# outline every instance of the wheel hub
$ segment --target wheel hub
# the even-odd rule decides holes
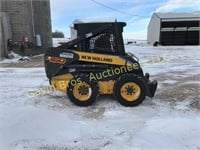
[[[128,95],[132,95],[134,92],[135,94],[133,86],[127,85],[129,86],[125,87],[127,94]]]
[[[75,98],[81,101],[86,101],[91,97],[92,91],[90,85],[84,82],[83,83],[77,84],[73,87],[73,94]]]
[[[83,95],[87,95],[89,91],[89,87],[85,85],[83,85],[78,88],[79,94]]]
[[[128,82],[123,85],[122,86],[120,90],[121,95],[125,100],[130,101],[134,101],[138,99],[141,93],[141,90],[139,85],[133,82]]]

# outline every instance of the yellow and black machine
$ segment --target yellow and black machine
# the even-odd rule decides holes
[[[144,100],[146,96],[153,97],[157,87],[157,81],[150,81],[148,73],[144,74],[137,57],[130,53],[125,52],[122,34],[123,28],[127,23],[122,22],[95,22],[91,23],[75,23],[74,28],[77,38],[66,43],[63,43],[57,47],[48,49],[45,54],[45,66],[46,74],[49,79],[51,85],[56,89],[67,93],[70,100],[77,105],[82,106],[88,106],[94,103],[98,96],[106,94],[109,95],[113,95],[119,102],[121,104],[125,106],[135,106],[139,104]]]

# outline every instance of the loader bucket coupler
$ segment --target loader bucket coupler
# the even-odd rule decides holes
[[[158,84],[156,80],[152,81],[153,82],[149,81],[147,84],[148,91],[147,95],[152,98],[153,97],[154,97],[156,89],[157,89],[157,84]]]

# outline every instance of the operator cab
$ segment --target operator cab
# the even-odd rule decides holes
[[[86,23],[80,22],[82,23],[74,23],[72,28],[70,29],[74,31],[71,32],[75,34],[76,35],[72,35],[77,39],[83,39],[76,43],[76,50],[80,50],[82,51],[99,53],[106,54],[118,55],[120,56],[125,55],[124,45],[123,40],[122,34],[123,30],[123,27],[127,24],[123,22],[100,22]]]

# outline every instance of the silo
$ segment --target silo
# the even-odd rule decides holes
[[[40,48],[46,48],[52,46],[51,25],[50,4],[50,0],[41,0],[43,1],[35,0],[0,0],[1,5],[0,10],[1,12],[5,12],[8,13],[11,27],[11,32],[12,38],[14,41],[18,41],[22,40],[23,36],[27,36],[31,42],[33,42],[36,46],[40,46]],[[39,41],[39,45],[38,44]]]
[[[40,38],[41,39],[41,46],[46,48],[52,46],[52,37],[51,22],[50,5],[50,0],[43,0],[39,1],[39,0],[32,1],[33,11],[34,29],[35,38],[37,38],[37,40],[35,40],[39,42]],[[35,42],[37,43],[35,44],[40,44],[40,43]],[[36,37],[40,37],[38,38]]]
[[[31,1],[20,1],[6,0],[2,0],[1,9],[1,11],[6,12],[9,14],[10,21],[11,27],[12,38],[15,42],[16,41],[22,40],[23,36],[26,36],[30,38],[30,40],[34,42],[33,31],[33,26],[31,18]]]

